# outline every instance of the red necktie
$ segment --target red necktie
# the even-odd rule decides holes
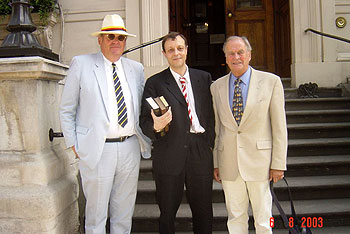
[[[186,101],[188,109],[188,113],[191,125],[192,125],[192,121],[193,119],[190,106],[189,103],[187,89],[186,84],[187,82],[185,77],[180,77],[180,82],[182,86],[182,89],[181,90]]]

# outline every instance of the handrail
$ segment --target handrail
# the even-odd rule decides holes
[[[344,38],[329,34],[314,30],[314,29],[309,28],[304,31],[305,33],[310,31],[310,32],[323,36],[338,40],[348,43],[350,43],[350,40]]]
[[[141,44],[131,48],[123,52],[123,55],[130,52],[135,50],[138,49],[142,48],[149,45],[156,43],[162,40],[165,36],[161,37],[157,39],[147,42]]]

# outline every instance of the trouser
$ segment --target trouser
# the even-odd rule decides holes
[[[191,136],[189,145],[190,145],[185,167],[180,175],[174,175],[154,174],[156,185],[156,198],[160,209],[159,230],[160,234],[175,234],[175,218],[183,197],[184,185],[186,186],[186,196],[192,212],[193,228],[194,234],[212,234],[212,228],[213,215],[212,206],[212,188],[213,180],[212,157],[210,152],[203,151],[202,138],[201,134]],[[208,170],[203,171],[200,160],[210,160],[210,162],[203,163],[205,165],[211,165]]]
[[[248,211],[249,201],[250,201],[253,213],[255,229],[257,234],[271,234],[272,230],[270,226],[270,219],[272,216],[272,199],[268,180],[262,181],[244,181],[239,174],[235,181],[222,180],[222,184],[225,194],[226,206],[228,213],[228,220],[227,224],[230,234],[248,234],[248,218],[249,220]]]
[[[85,223],[85,234],[106,234],[106,227],[105,227],[109,208],[110,222],[110,234],[129,234],[131,230],[132,219],[135,203],[140,161],[140,148],[136,135],[122,142],[105,143],[101,158],[96,168],[91,169],[82,161],[79,162],[79,166],[82,180],[83,191],[86,198]]]

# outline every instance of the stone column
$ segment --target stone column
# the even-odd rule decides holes
[[[169,32],[168,7],[168,0],[141,0],[141,16],[142,42],[147,42],[161,37],[165,35]],[[145,79],[156,73],[168,67],[168,65],[162,53],[161,41],[157,43],[141,49],[141,60],[145,68]]]
[[[60,130],[58,111],[61,89],[58,83],[66,74],[68,67],[59,63],[39,57],[24,57],[20,58],[0,58],[0,230],[1,234],[21,233],[32,234],[36,233],[49,234],[77,234],[79,229],[78,210],[78,185],[76,177],[76,171],[72,168],[70,160],[74,160],[65,151],[61,144],[62,140],[56,139],[51,143],[48,137],[49,128]]]

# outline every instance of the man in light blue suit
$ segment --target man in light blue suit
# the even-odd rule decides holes
[[[72,149],[79,160],[79,167],[82,180],[83,191],[86,198],[85,229],[85,234],[106,234],[105,225],[109,209],[110,215],[110,234],[123,234],[130,233],[136,196],[141,152],[144,158],[150,158],[150,140],[142,132],[139,126],[139,119],[141,99],[145,83],[142,64],[126,58],[121,57],[125,47],[127,36],[135,36],[126,32],[123,20],[118,14],[105,16],[100,31],[92,34],[98,37],[101,53],[76,56],[72,60],[65,84],[60,106],[60,115],[61,125],[67,147]]]

